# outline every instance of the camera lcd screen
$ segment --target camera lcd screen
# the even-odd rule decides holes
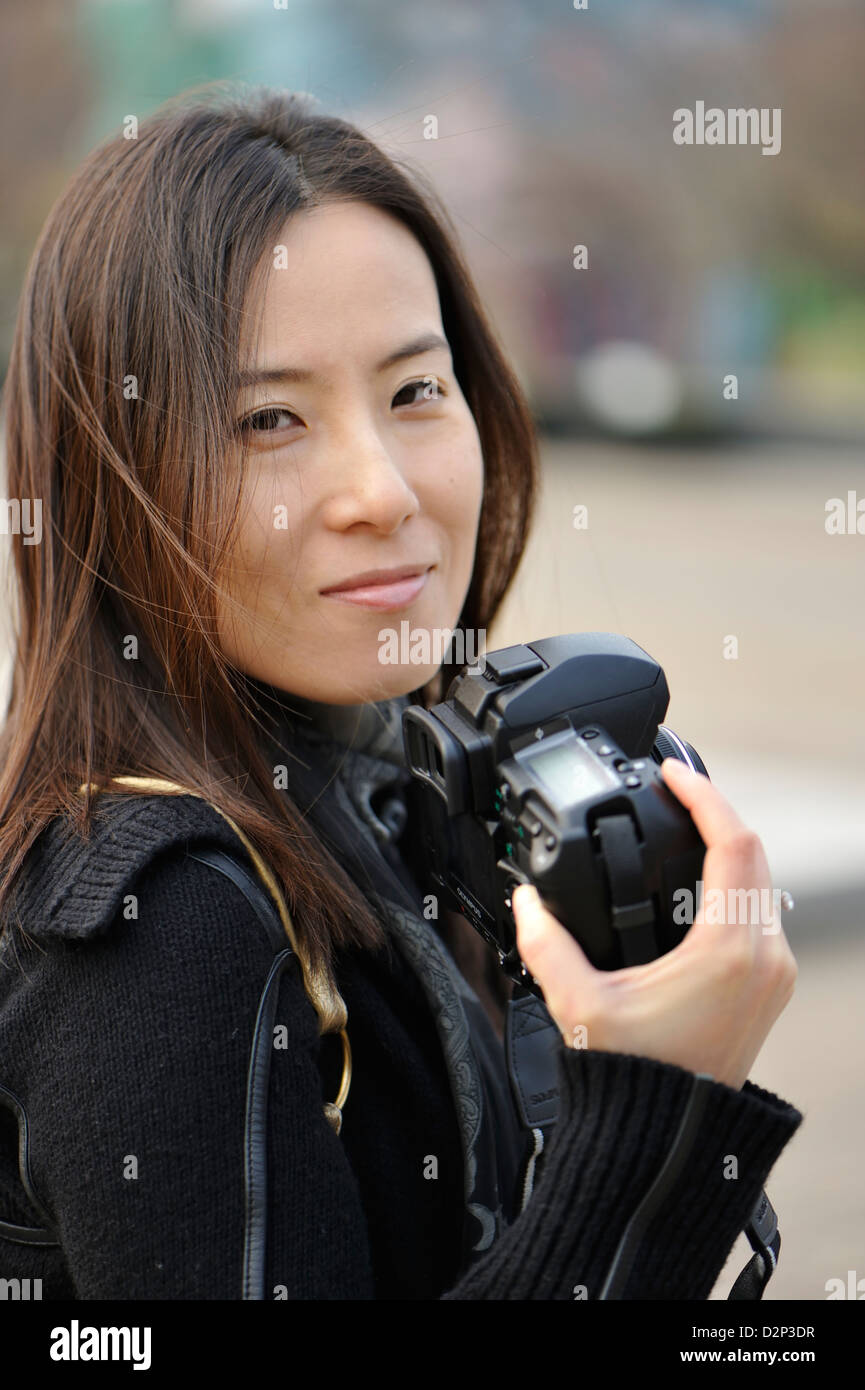
[[[614,773],[599,763],[584,745],[569,741],[533,754],[526,762],[535,770],[538,776],[553,793],[559,803],[569,804],[619,785],[618,780]]]

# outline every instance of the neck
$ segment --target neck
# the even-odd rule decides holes
[[[348,705],[336,705],[303,697],[257,680],[249,679],[249,685],[266,712],[281,725],[288,724],[303,736],[315,742],[330,742],[393,761],[403,761],[401,711],[410,701],[409,695],[402,695],[378,702],[371,701]]]

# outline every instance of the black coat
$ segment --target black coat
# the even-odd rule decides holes
[[[558,1048],[559,1109],[524,1210],[519,1209],[531,1136],[521,1129],[509,1094],[501,1044],[434,927],[422,917],[419,892],[399,853],[399,797],[407,779],[395,737],[401,701],[387,703],[387,726],[348,753],[331,727],[310,725],[301,736],[321,787],[337,769],[332,798],[319,802],[320,827],[373,902],[388,901],[401,925],[381,952],[350,950],[339,954],[336,980],[347,1006],[354,1075],[339,1137],[323,1117],[322,1098],[333,1099],[339,1081],[339,1047],[319,1038],[317,1018],[295,969],[281,978],[277,1016],[287,1045],[273,1049],[269,1092],[267,1294],[268,1298],[597,1299],[628,1219],[662,1169],[695,1082],[692,1072],[637,1056]],[[55,820],[31,854],[17,900],[26,938],[6,932],[0,959],[0,1155],[0,1220],[33,1227],[48,1213],[60,1245],[27,1245],[0,1236],[0,1277],[41,1280],[44,1299],[240,1299],[244,1224],[243,1145],[246,1074],[257,1003],[274,953],[240,890],[186,852],[204,842],[238,850],[233,832],[213,809],[195,797],[105,796],[96,832],[84,851]],[[645,1232],[624,1291],[628,1299],[707,1299],[776,1159],[803,1118],[794,1107],[749,1081],[739,1092],[714,1081],[679,1175]],[[467,1135],[482,1109],[496,1139],[497,1235],[467,1262],[463,1242],[474,1177]],[[19,1179],[19,1132],[11,1095],[28,1119],[31,1201]],[[736,1181],[723,1175],[730,1154],[739,1162]]]

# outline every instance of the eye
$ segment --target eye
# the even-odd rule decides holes
[[[421,404],[427,401],[434,400],[447,394],[437,377],[431,375],[424,378],[408,383],[399,390],[394,398],[395,403],[402,394],[409,391],[416,393],[420,390],[420,395],[415,395],[415,399],[407,404]]]
[[[238,424],[238,431],[243,434],[250,434],[265,435],[270,433],[279,432],[276,423],[281,416],[298,421],[299,417],[285,408],[274,407],[256,411],[243,419]]]

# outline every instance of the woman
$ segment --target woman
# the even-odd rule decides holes
[[[529,527],[537,465],[527,404],[482,312],[446,216],[432,195],[355,129],[291,94],[261,90],[193,93],[91,155],[51,213],[28,271],[5,392],[10,496],[44,499],[43,544],[14,547],[20,625],[0,784],[2,950],[0,978],[0,1209],[4,1273],[42,1280],[43,1298],[232,1299],[250,1295],[244,1147],[247,1070],[260,996],[275,952],[245,891],[207,860],[207,849],[239,850],[229,816],[273,872],[290,908],[301,965],[278,979],[269,1078],[266,1228],[259,1243],[264,1298],[600,1298],[626,1224],[664,1166],[700,1073],[706,1097],[675,1187],[658,1208],[617,1297],[706,1298],[779,1153],[802,1119],[794,1108],[745,1079],[765,1037],[792,992],[796,966],[783,936],[696,924],[678,949],[648,966],[598,973],[529,887],[514,895],[521,955],[542,988],[556,1030],[557,1123],[528,1134],[509,1095],[501,1041],[506,992],[497,964],[461,918],[435,918],[412,860],[413,786],[402,756],[400,714],[407,702],[441,699],[453,668],[382,661],[384,629],[486,631],[514,575]],[[665,775],[706,839],[705,885],[767,886],[763,849],[710,782],[664,763]],[[339,1030],[347,1012],[353,1067],[340,1130],[331,1102],[344,1072]],[[106,785],[122,775],[162,778],[190,793],[172,796]],[[566,1049],[583,1026],[589,1047]],[[35,1244],[14,1226],[46,1231]]]

